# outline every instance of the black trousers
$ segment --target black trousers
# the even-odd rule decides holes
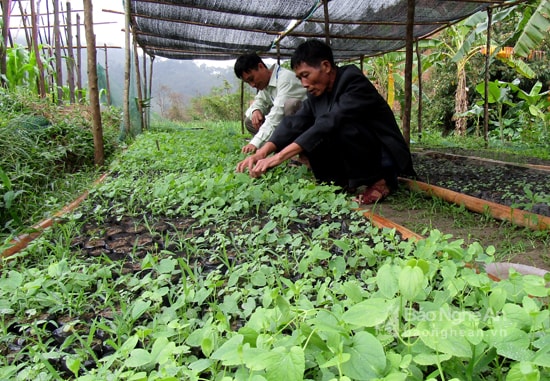
[[[309,160],[314,175],[319,182],[333,183],[346,189],[354,189],[360,186],[369,186],[384,178],[391,189],[397,186],[397,169],[391,157],[375,136],[367,131],[359,132],[353,129],[342,129],[317,145],[313,150],[305,153]]]

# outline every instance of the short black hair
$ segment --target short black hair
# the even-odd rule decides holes
[[[234,68],[235,75],[241,80],[243,74],[252,70],[258,69],[260,63],[267,67],[264,63],[262,59],[255,53],[251,53],[247,54],[244,54],[238,57],[235,63]]]
[[[322,41],[316,39],[312,39],[306,41],[297,47],[291,58],[291,68],[294,69],[302,63],[305,63],[310,66],[315,67],[319,67],[322,61],[327,60],[334,67],[336,67],[331,47]]]

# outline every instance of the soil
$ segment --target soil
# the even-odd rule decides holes
[[[379,204],[369,207],[375,213],[383,216],[420,234],[425,234],[432,229],[436,229],[457,239],[464,239],[464,246],[477,241],[484,247],[494,245],[501,260],[508,260],[550,270],[550,240],[548,231],[535,232],[499,221],[452,206],[442,201],[436,201],[422,194],[403,187]],[[82,235],[73,241],[73,247],[81,251],[83,256],[106,256],[121,263],[120,274],[144,272],[141,267],[141,259],[149,253],[160,253],[166,249],[176,257],[185,257],[189,266],[199,266],[205,271],[223,268],[239,260],[239,246],[233,246],[227,251],[225,260],[210,254],[220,252],[219,248],[213,247],[191,258],[182,242],[186,237],[215,234],[216,225],[198,228],[197,219],[189,217],[158,218],[151,222],[151,215],[144,219],[111,215],[100,221],[86,221],[83,226]],[[482,161],[437,153],[420,152],[412,155],[418,175],[422,180],[503,204],[519,204],[545,214],[549,211],[548,199],[550,195],[550,172],[513,165]],[[18,354],[27,337],[33,337],[26,322],[13,321],[8,328],[9,333],[17,338],[0,351],[9,361],[17,362]],[[287,227],[291,230],[311,234],[330,217],[314,215],[310,212],[297,210],[298,219]],[[53,339],[50,343],[53,351],[57,345],[65,342],[67,333],[63,328],[69,316],[42,316],[40,320],[46,322],[45,329],[49,330]],[[98,329],[91,344],[98,359],[110,354],[115,350],[109,345],[109,335]],[[343,234],[350,234],[348,220],[330,221],[337,222],[341,229],[330,233],[331,238],[337,239]],[[61,374],[68,377],[72,374],[61,359],[50,359],[50,364]],[[90,311],[89,316],[80,316],[78,321],[89,321],[99,314],[109,318],[113,310]],[[248,216],[252,222],[248,228],[260,227],[271,219],[267,216]],[[532,202],[537,197],[525,195],[525,187],[540,196],[540,202]],[[83,364],[86,368],[95,368],[95,362],[91,359]],[[342,250],[334,245],[329,251],[338,253]],[[373,242],[373,237],[364,235],[365,242]],[[537,165],[550,165],[546,162],[536,161]],[[227,234],[247,233],[236,230]],[[78,329],[87,330],[85,324]],[[235,224],[235,229],[239,229],[240,224]],[[296,274],[287,274],[291,279]]]
[[[452,235],[453,239],[464,239],[464,246],[478,241],[483,247],[495,246],[499,260],[520,263],[550,270],[550,240],[548,232],[534,232],[527,228],[516,227],[506,222],[496,221],[486,216],[468,212],[463,208],[451,206],[444,202],[434,205],[428,196],[411,195],[412,191],[402,188],[371,210],[419,234],[426,234],[429,229],[437,229],[446,234]],[[529,168],[524,165],[550,166],[550,161],[523,158],[521,165],[504,164],[494,161],[486,161],[465,157],[461,155],[481,156],[482,152],[454,150],[451,155],[447,152],[426,151],[413,153],[414,165],[420,180],[497,203],[527,209],[538,214],[550,216],[550,171]],[[189,230],[195,221],[183,218],[160,220],[152,227],[128,217],[105,219],[100,227],[90,223],[85,226],[85,234],[73,243],[93,257],[106,254],[114,260],[123,260],[126,271],[132,271],[135,264],[131,258],[138,258],[147,252],[165,249],[177,253],[177,247],[163,247],[162,240],[166,235],[175,236],[184,232],[195,235],[201,232]],[[491,160],[518,160],[514,157],[499,155]],[[417,197],[412,206],[408,200],[412,197]],[[526,187],[533,194],[526,194]],[[209,264],[200,262],[201,267]],[[417,198],[424,198],[423,203]]]
[[[488,156],[486,152],[460,150],[456,149],[443,152],[433,151],[423,151],[413,153],[414,166],[421,181],[492,202],[525,210],[544,216],[550,216],[550,161],[503,154]],[[532,231],[528,228],[514,226],[507,222],[497,221],[476,213],[469,212],[458,206],[443,205],[419,200],[411,207],[409,199],[413,197],[410,190],[401,188],[397,193],[389,197],[382,203],[371,208],[375,212],[419,234],[426,234],[428,229],[437,229],[458,239],[463,239],[466,245],[478,241],[483,247],[494,246],[497,250],[497,258],[502,261],[508,261],[550,270],[550,235],[548,231]],[[423,195],[426,200],[431,198]]]

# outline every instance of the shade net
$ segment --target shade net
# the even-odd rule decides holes
[[[326,5],[320,0],[166,0],[158,1],[130,0],[131,28],[138,43],[149,55],[177,59],[232,59],[244,53],[255,52],[264,56],[274,56],[288,57],[300,43],[310,38],[328,39],[337,60],[355,59],[361,56],[370,56],[397,50],[405,46],[408,8],[408,0],[329,0]],[[415,40],[424,38],[451,24],[490,7],[508,5],[510,1],[476,1],[416,0],[413,25],[413,36]]]

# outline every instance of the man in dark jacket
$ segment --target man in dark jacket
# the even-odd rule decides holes
[[[397,185],[397,175],[414,176],[410,150],[401,133],[389,106],[359,69],[353,65],[337,67],[330,47],[319,40],[309,40],[298,47],[291,59],[291,67],[309,94],[299,111],[295,115],[286,117],[280,123],[267,143],[255,153],[238,164],[237,171],[242,172],[248,170],[251,177],[259,177],[269,169],[299,154],[307,157],[314,175],[318,181],[332,183],[350,191],[360,190],[358,201],[367,204],[377,202],[387,196]]]

